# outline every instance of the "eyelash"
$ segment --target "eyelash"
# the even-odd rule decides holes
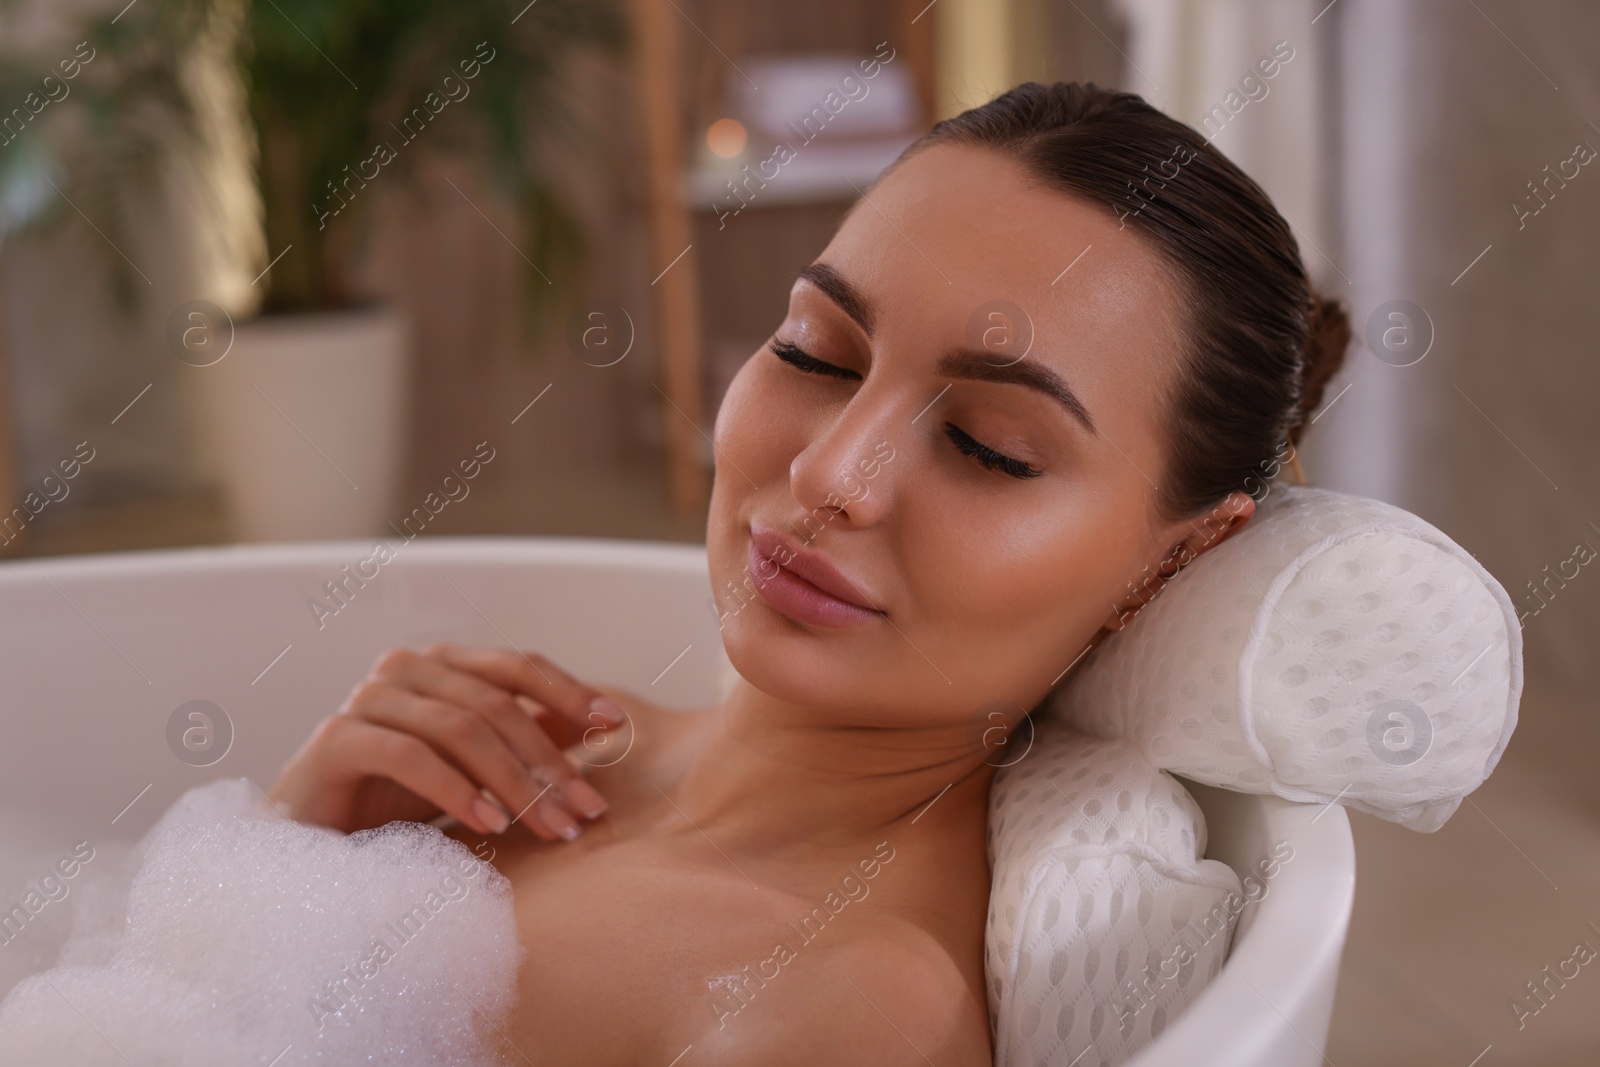
[[[770,343],[774,356],[804,372],[848,380],[860,379],[860,375],[848,369],[816,359],[793,343],[774,338]]]
[[[1026,479],[1038,476],[1044,472],[987,447],[953,424],[946,422],[945,427],[946,435],[960,452],[976,460],[987,469],[998,471],[1014,478]],[[860,379],[860,375],[853,371],[817,359],[791,342],[774,338],[769,344],[774,355],[802,372],[848,380]]]
[[[1014,478],[1025,479],[1036,477],[1044,472],[1023,462],[995,451],[977,441],[954,424],[947,422],[945,426],[946,434],[959,451],[978,460],[986,468],[999,471]]]

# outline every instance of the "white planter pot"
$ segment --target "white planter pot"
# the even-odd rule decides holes
[[[351,311],[264,317],[237,326],[228,354],[212,365],[198,368],[205,426],[215,448],[237,538],[248,542],[376,536],[387,533],[402,470],[409,399],[408,337],[403,317],[385,306]]]

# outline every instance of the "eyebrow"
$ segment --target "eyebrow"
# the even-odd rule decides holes
[[[874,328],[874,310],[871,304],[856,287],[841,276],[830,265],[818,261],[810,264],[800,270],[798,276],[811,282],[845,312],[862,330],[870,339]]]
[[[967,348],[954,348],[939,359],[936,371],[942,376],[970,380],[1020,385],[1045,394],[1059,403],[1092,434],[1098,435],[1098,431],[1087,409],[1069,385],[1054,371],[1040,363],[1023,358],[1010,363],[994,363],[986,352]]]
[[[1098,436],[1098,430],[1090,414],[1075,392],[1059,374],[1036,361],[1021,359],[1014,362],[997,364],[985,352],[959,347],[948,351],[939,361],[935,371],[942,376],[960,379],[1019,385],[1043,393],[1056,401],[1091,433]],[[814,262],[799,271],[798,276],[811,282],[848,315],[870,338],[873,334],[874,308],[858,289],[826,263]]]

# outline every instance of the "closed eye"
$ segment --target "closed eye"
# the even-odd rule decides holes
[[[1026,479],[1040,476],[1044,471],[991,449],[977,441],[954,424],[946,422],[945,427],[946,434],[963,454],[971,456],[987,469],[996,470],[1015,478]]]
[[[776,357],[802,371],[808,373],[848,380],[859,380],[862,376],[855,371],[817,359],[791,342],[773,338],[770,343],[771,350]]]
[[[975,459],[981,466],[1020,479],[1026,479],[1040,476],[1043,471],[987,447],[953,424],[945,423],[946,434],[960,452]],[[847,380],[859,380],[861,375],[852,370],[817,359],[791,342],[773,338],[769,344],[774,355],[802,372]]]

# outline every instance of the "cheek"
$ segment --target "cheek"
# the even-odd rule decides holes
[[[1085,558],[1087,547],[1063,535],[1059,525],[1040,516],[1028,517],[1011,514],[1003,527],[968,526],[955,533],[969,541],[958,550],[964,566],[949,568],[951,598],[947,618],[964,621],[973,635],[992,634],[1009,640],[1022,633],[1059,629],[1059,621],[1074,614],[1074,606],[1088,597],[1086,573],[1092,573],[1093,563]]]
[[[907,549],[917,560],[908,564],[908,574],[918,576],[927,634],[925,644],[935,661],[955,663],[971,673],[962,685],[975,701],[1005,694],[1023,702],[1042,698],[1052,681],[1072,662],[1111,615],[1113,602],[1122,595],[1128,577],[1134,534],[1117,521],[1088,517],[1083,494],[1063,493],[1025,508],[1013,503],[985,507],[953,505],[942,519],[925,521]],[[1075,513],[1086,517],[1079,523],[1061,518]]]
[[[770,373],[760,365],[761,353],[756,353],[732,379],[716,415],[712,435],[715,474],[708,515],[707,536],[708,556],[714,580],[720,585],[725,580],[739,581],[746,567],[745,547],[740,531],[751,510],[749,503],[759,487],[768,491],[786,487],[788,465],[795,452],[786,445],[792,435],[778,419],[793,406],[781,403]]]
[[[753,365],[755,356],[740,368],[731,380],[716,414],[712,435],[715,457],[715,468],[719,482],[726,471],[728,453],[743,450],[749,437],[752,417],[759,408],[757,373]]]
[[[791,391],[786,392],[766,353],[758,350],[740,369],[731,381],[716,416],[712,437],[715,448],[716,480],[737,479],[746,491],[753,488],[740,471],[761,486],[769,486],[771,471],[778,471],[786,480],[788,464],[800,448],[790,446],[794,436],[792,429],[799,416],[797,408],[798,397]]]

